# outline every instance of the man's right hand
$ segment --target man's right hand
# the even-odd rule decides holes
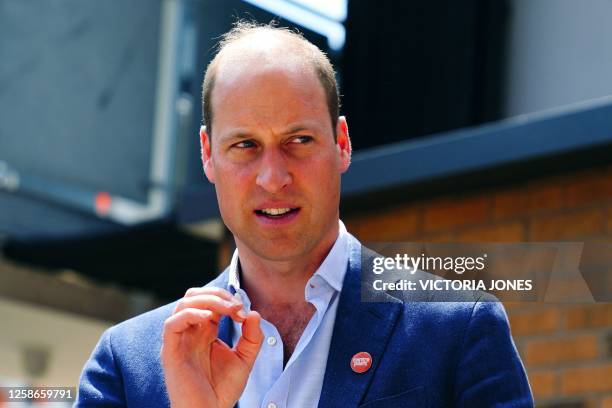
[[[260,328],[260,315],[253,311],[245,314],[242,303],[223,288],[191,288],[178,303],[172,314],[164,323],[163,340],[161,356],[167,390],[172,407],[177,408],[198,406],[216,408],[231,408],[236,404],[246,385],[248,377],[263,342],[263,334]],[[233,349],[217,337],[219,320],[224,315],[230,316],[234,321],[242,322],[242,335]]]

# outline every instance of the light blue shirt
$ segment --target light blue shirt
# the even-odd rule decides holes
[[[274,408],[297,407],[302,408],[317,407],[320,397],[340,292],[348,264],[349,236],[343,223],[339,220],[339,234],[330,252],[305,286],[305,300],[313,304],[316,310],[301,336],[285,368],[283,370],[283,343],[278,331],[274,325],[262,318],[261,325],[264,335],[264,341],[239,402],[240,408]],[[229,285],[231,293],[238,293],[242,299],[246,312],[250,311],[250,301],[247,294],[240,286],[238,268],[239,255],[237,249],[233,254],[229,274]],[[236,344],[241,334],[241,325],[233,322],[233,344]]]

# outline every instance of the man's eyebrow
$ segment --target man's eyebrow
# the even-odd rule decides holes
[[[288,134],[297,133],[303,131],[312,131],[316,130],[316,126],[306,123],[297,123],[299,124],[294,124],[285,129],[284,134]]]
[[[237,129],[221,136],[220,137],[219,139],[224,142],[229,141],[246,139],[252,137],[252,134],[247,131],[243,129]]]
[[[219,139],[224,142],[230,142],[234,140],[240,140],[247,139],[253,137],[253,133],[246,129],[236,129],[220,136]],[[316,124],[304,122],[305,123],[298,123],[290,125],[282,131],[282,134],[291,134],[298,133],[303,131],[314,132],[317,130]]]

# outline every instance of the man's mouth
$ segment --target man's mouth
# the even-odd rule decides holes
[[[268,218],[273,219],[277,219],[286,217],[299,211],[299,207],[295,208],[290,208],[266,208],[255,210],[255,214]]]

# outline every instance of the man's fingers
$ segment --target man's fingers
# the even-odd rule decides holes
[[[261,317],[256,311],[250,311],[242,325],[242,334],[237,343],[235,348],[236,352],[241,359],[248,364],[251,369],[253,365],[263,342],[264,337],[260,325]]]
[[[185,309],[167,318],[164,323],[163,340],[164,346],[169,348],[169,350],[174,350],[180,340],[180,335],[186,330],[194,326],[199,325],[213,324],[217,326],[219,322],[219,316],[209,310],[192,309]],[[213,330],[209,340],[213,340],[217,337]]]
[[[246,316],[243,310],[243,304],[237,299],[231,296],[229,301],[212,294],[199,294],[185,297],[178,301],[173,313],[174,314],[186,309],[191,308],[209,310],[220,315],[229,315],[234,321],[242,322]]]
[[[233,297],[231,293],[227,290],[222,288],[214,287],[194,287],[187,290],[184,297],[188,297],[202,294],[206,294],[215,295],[225,300],[231,300]]]

